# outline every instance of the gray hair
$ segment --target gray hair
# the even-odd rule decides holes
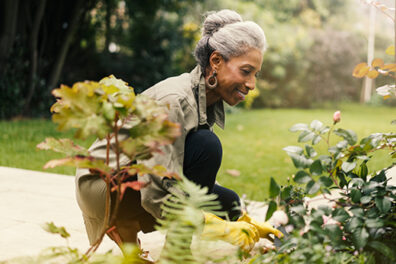
[[[208,65],[210,56],[213,51],[218,51],[226,61],[231,57],[240,56],[252,48],[256,48],[263,53],[266,48],[266,39],[263,30],[255,23],[251,21],[243,21],[242,17],[235,11],[225,9],[220,11],[207,13],[207,15],[202,27],[202,36],[196,46],[194,53],[195,59],[201,67],[204,74],[205,74],[205,69]]]

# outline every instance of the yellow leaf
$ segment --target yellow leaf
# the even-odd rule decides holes
[[[360,64],[356,65],[353,71],[353,73],[352,75],[357,78],[361,78],[365,76],[369,71],[370,67],[366,64],[368,63],[362,62],[364,63],[358,63]]]
[[[391,96],[389,95],[385,96],[383,96],[383,100],[384,98],[385,100],[391,98]]]
[[[382,67],[384,65],[384,61],[382,59],[378,58],[377,58],[373,60],[372,63],[372,67]]]
[[[396,64],[394,63],[389,63],[391,64],[387,64],[381,67],[382,70],[386,70],[392,72],[396,72]]]
[[[378,71],[374,70],[372,70],[368,72],[367,77],[373,79],[377,78],[379,74]]]
[[[394,57],[395,53],[395,47],[396,46],[393,45],[389,46],[386,50],[386,54],[391,55],[393,55]]]

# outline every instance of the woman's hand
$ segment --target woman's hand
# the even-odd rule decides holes
[[[222,219],[211,213],[204,213],[205,221],[204,229],[201,235],[203,239],[219,239],[240,247],[243,250],[249,252],[253,248],[255,244],[259,239],[259,232],[255,226],[246,222],[236,222],[226,221]]]
[[[284,236],[282,232],[273,227],[272,225],[267,222],[261,222],[257,221],[252,218],[245,212],[244,212],[242,216],[236,221],[239,222],[245,222],[255,226],[257,229],[259,233],[260,238],[272,239],[269,236],[269,234],[274,234],[276,237],[281,238]]]

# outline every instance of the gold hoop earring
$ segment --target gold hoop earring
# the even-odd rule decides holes
[[[217,78],[216,77],[217,73],[216,70],[214,70],[211,76],[207,79],[206,84],[207,87],[212,90],[216,88],[218,84]]]

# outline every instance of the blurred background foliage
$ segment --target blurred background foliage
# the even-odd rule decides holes
[[[140,92],[166,77],[190,71],[196,65],[192,54],[195,44],[200,37],[200,26],[204,11],[227,8],[236,10],[247,20],[252,20],[260,24],[265,31],[269,46],[264,58],[261,76],[258,81],[254,101],[248,99],[247,107],[260,108],[296,107],[309,108],[331,102],[350,101],[359,101],[362,81],[351,76],[354,65],[366,60],[368,6],[360,0],[216,0],[60,0],[56,1],[42,0],[2,0],[0,6],[0,119],[9,119],[17,117],[28,117],[49,116],[49,106],[55,101],[49,91],[61,84],[69,85],[82,80],[98,80],[110,74],[123,79]],[[379,21],[376,33],[376,57],[382,57],[387,46],[392,44],[393,24]],[[386,100],[386,104],[395,104],[394,100]],[[384,82],[378,78],[377,83]]]

